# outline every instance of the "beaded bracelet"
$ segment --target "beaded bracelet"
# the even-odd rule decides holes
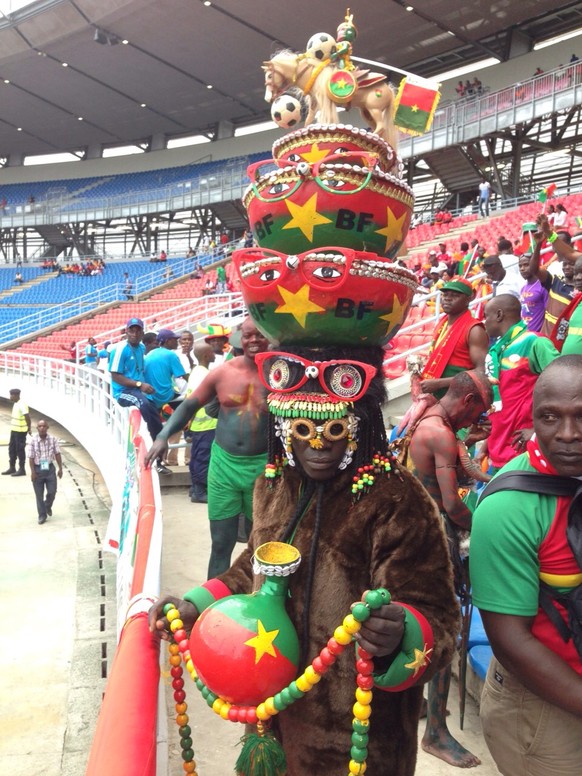
[[[553,244],[558,238],[558,234],[554,231],[547,237],[547,241],[551,244]]]
[[[197,776],[196,765],[184,687],[182,660],[209,707],[224,720],[256,725],[259,736],[266,737],[268,720],[301,698],[312,689],[335,662],[374,610],[390,602],[390,595],[386,589],[381,588],[367,592],[363,602],[355,603],[348,614],[318,655],[299,677],[282,690],[255,706],[239,706],[232,704],[213,693],[197,675],[189,649],[189,641],[178,611],[172,603],[164,606],[164,613],[170,624],[173,640],[169,646],[172,683],[174,694],[176,717],[181,740],[183,767],[185,773]],[[374,663],[371,655],[359,646],[356,664],[357,675],[352,725],[352,742],[348,772],[350,776],[360,776],[365,773],[372,697]]]

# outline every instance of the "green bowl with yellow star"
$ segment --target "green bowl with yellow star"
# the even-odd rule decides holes
[[[381,146],[371,152],[369,140],[360,149],[340,147],[319,157],[296,150],[282,158],[258,162],[247,168],[251,183],[243,198],[255,241],[259,246],[289,253],[298,253],[314,248],[335,245],[376,253],[380,256],[395,257],[407,234],[413,209],[414,199],[411,189],[402,179],[396,166],[389,172],[385,171],[385,149]]]
[[[241,289],[248,310],[258,329],[274,344],[371,346],[384,344],[395,335],[408,314],[417,286],[415,275],[389,260],[375,254],[337,246],[312,249],[298,254],[288,254],[260,247],[237,250],[233,254],[233,263],[241,282]]]

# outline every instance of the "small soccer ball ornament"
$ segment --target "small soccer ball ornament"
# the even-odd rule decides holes
[[[337,43],[333,36],[324,32],[313,34],[309,40],[306,47],[306,52],[309,57],[322,61],[330,58],[337,50]]]
[[[271,116],[274,122],[281,128],[290,129],[301,123],[302,119],[302,107],[300,101],[294,96],[287,94],[282,94],[275,99],[271,107]]]

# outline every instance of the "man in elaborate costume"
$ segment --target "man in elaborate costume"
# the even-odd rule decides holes
[[[285,607],[299,640],[299,666],[316,686],[307,694],[296,681],[289,686],[299,699],[296,704],[284,689],[244,713],[264,739],[268,724],[287,757],[286,766],[261,768],[261,773],[294,776],[316,773],[372,773],[411,776],[415,770],[422,683],[451,661],[460,619],[439,511],[420,483],[389,456],[381,406],[385,398],[382,346],[402,326],[417,286],[413,274],[384,257],[396,254],[406,234],[413,203],[392,149],[380,136],[341,125],[321,123],[289,135],[275,144],[273,165],[266,175],[256,168],[245,201],[258,247],[243,249],[232,254],[246,305],[256,326],[277,348],[254,356],[259,378],[268,392],[267,466],[255,485],[252,531],[247,548],[228,570],[180,598],[165,597],[150,609],[150,628],[167,639],[171,629],[167,604],[174,603],[186,633],[193,629],[194,644],[206,621],[229,594],[251,594],[260,587],[250,568],[260,546],[276,540],[293,546],[305,559],[289,578]],[[241,652],[268,671],[267,651],[272,658],[283,648],[278,631],[252,619],[253,639],[230,632],[226,662]],[[358,632],[336,627],[370,588],[386,588],[393,598],[372,611]],[[244,770],[240,755],[238,773],[257,773],[251,756]],[[212,631],[211,641],[224,643],[225,631]],[[242,682],[241,673],[230,666],[233,686]],[[351,631],[364,658],[354,657]],[[353,733],[340,718],[357,718]],[[360,701],[352,703],[356,677]],[[217,706],[230,713],[221,696]],[[360,668],[371,671],[362,681]],[[192,651],[193,666],[201,656]]]
[[[269,395],[270,416],[268,477],[259,479],[255,488],[253,530],[248,547],[227,572],[184,595],[184,600],[165,598],[150,613],[152,628],[165,634],[168,627],[162,608],[169,600],[175,603],[188,630],[203,609],[224,596],[257,590],[251,574],[251,559],[256,548],[271,539],[292,542],[306,560],[290,580],[287,610],[302,642],[302,668],[312,660],[351,604],[370,588],[385,586],[397,602],[384,607],[362,627],[359,643],[374,656],[375,693],[368,745],[368,765],[373,772],[389,772],[395,776],[412,776],[415,770],[418,722],[424,682],[451,661],[458,627],[458,610],[453,591],[450,565],[439,514],[425,490],[411,474],[376,451],[386,447],[380,404],[384,394],[380,348],[350,350],[329,348],[270,354],[263,364],[273,383],[285,369],[300,375],[315,366],[323,371],[331,360],[332,369],[345,369],[343,364],[333,366],[333,359],[359,358],[355,371],[369,365],[374,375],[366,392],[354,402],[328,396],[314,377],[307,380],[301,390],[289,394],[276,391]],[[344,771],[351,743],[349,726],[338,723],[342,715],[350,716],[356,672],[353,657],[344,653],[337,662],[338,672],[321,682],[313,692],[277,716],[274,731],[285,749],[288,776],[319,772],[338,773]],[[420,639],[408,670],[392,671],[405,629],[405,616],[421,623],[431,634],[431,642]],[[296,408],[296,417],[286,416]]]
[[[469,369],[483,369],[488,347],[488,339],[482,324],[472,316],[469,306],[474,294],[471,284],[463,278],[456,277],[443,285],[441,292],[442,308],[445,314],[438,324],[435,330],[428,359],[423,371],[421,387],[423,393],[433,393],[439,398],[444,395],[451,382],[453,376],[459,372]]]

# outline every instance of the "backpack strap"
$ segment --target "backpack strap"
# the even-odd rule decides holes
[[[569,641],[572,636],[571,630],[561,616],[553,601],[558,601],[567,607],[568,597],[562,597],[554,592],[551,587],[544,582],[540,580],[539,599],[540,606],[544,611],[552,623],[559,633],[565,643]]]
[[[536,472],[522,471],[508,471],[497,475],[489,482],[480,495],[479,503],[488,496],[496,492],[503,490],[534,492],[540,494],[560,496],[573,496],[581,485],[580,481],[575,478],[540,474]]]

